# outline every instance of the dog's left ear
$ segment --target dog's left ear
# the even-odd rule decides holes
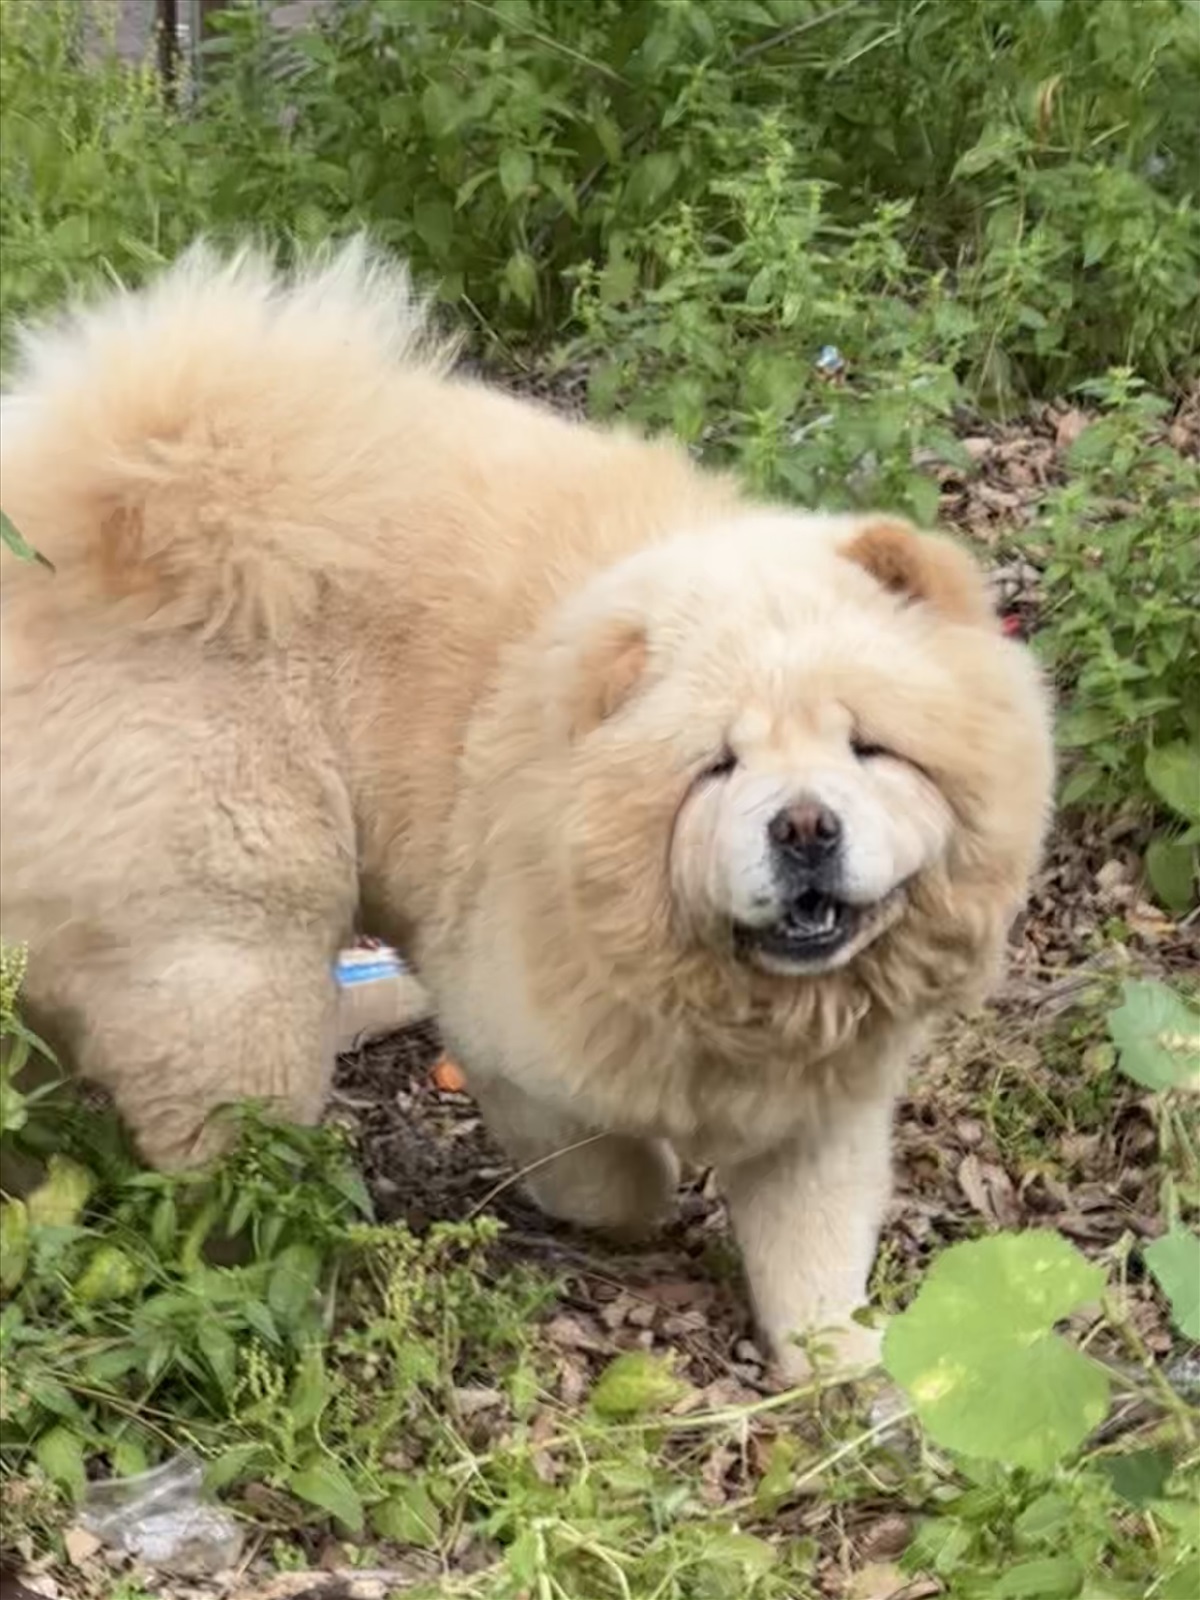
[[[645,628],[640,623],[627,620],[613,620],[603,625],[584,647],[576,669],[576,678],[570,709],[571,737],[578,738],[593,730],[615,713],[633,694],[644,674],[648,658],[648,646]]]
[[[961,548],[945,538],[920,532],[900,519],[881,518],[861,525],[838,553],[870,573],[885,589],[902,597],[923,602],[950,620],[967,624],[999,626],[982,570]]]

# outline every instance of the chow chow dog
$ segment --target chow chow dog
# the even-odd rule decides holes
[[[547,1213],[624,1233],[648,1228],[670,1207],[680,1156],[717,1168],[761,1325],[787,1374],[808,1370],[797,1336],[823,1331],[831,1361],[869,1362],[876,1336],[851,1316],[863,1299],[889,1185],[889,1122],[906,1063],[932,1017],[981,996],[995,976],[1043,836],[1053,773],[1047,696],[1027,652],[998,628],[980,571],[960,548],[887,515],[818,515],[757,503],[674,445],[584,426],[459,374],[402,272],[358,242],[285,276],[251,250],[227,260],[198,247],[143,291],[115,293],[24,336],[0,427],[3,509],[55,571],[5,558],[2,643],[3,933],[30,946],[30,1014],[86,1077],[108,1087],[151,1163],[190,1163],[213,1149],[209,1112],[238,1096],[268,1097],[293,1119],[318,1118],[330,1075],[337,1001],[330,968],[353,927],[390,940],[416,963],[486,1120]]]

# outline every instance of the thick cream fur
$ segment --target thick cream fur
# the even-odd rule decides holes
[[[180,1163],[208,1150],[207,1113],[231,1097],[269,1095],[299,1119],[320,1114],[336,1032],[331,960],[356,921],[414,958],[489,1120],[551,1212],[622,1229],[650,1222],[670,1204],[677,1152],[717,1163],[728,1192],[758,1312],[788,1369],[803,1369],[792,1335],[830,1324],[842,1360],[870,1351],[848,1314],[862,1298],[887,1189],[889,1111],[915,1038],[938,1009],[973,1001],[993,979],[1043,833],[1052,773],[1046,701],[1031,662],[993,626],[974,567],[959,551],[886,518],[801,516],[753,506],[674,447],[580,426],[453,374],[402,274],[357,244],[285,282],[251,252],[226,262],[198,249],[146,292],[116,295],[27,338],[0,429],[3,507],[57,573],[4,559],[2,923],[6,937],[29,942],[35,1019],[116,1099],[152,1162]],[[759,835],[770,806],[815,791],[844,812],[857,892],[890,908],[836,971],[773,974],[733,957],[727,923],[768,894]],[[699,777],[727,742],[741,762],[722,793]],[[867,769],[848,746],[855,729],[903,758]]]

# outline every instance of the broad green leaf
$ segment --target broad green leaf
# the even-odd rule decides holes
[[[374,1507],[370,1514],[372,1526],[378,1535],[406,1544],[428,1549],[437,1546],[441,1533],[441,1515],[423,1482],[414,1480],[399,1487],[386,1499]]]
[[[1077,804],[1096,788],[1104,776],[1100,767],[1092,765],[1084,765],[1074,768],[1062,787],[1059,796],[1059,802],[1062,807],[1068,808]]]
[[[1028,140],[1023,130],[1015,126],[989,124],[984,130],[978,142],[959,157],[951,174],[951,180],[975,176],[997,165],[1009,165],[1026,147]]]
[[[363,1525],[363,1509],[360,1497],[342,1468],[329,1457],[315,1457],[307,1465],[292,1472],[286,1480],[288,1489],[299,1498],[329,1513],[352,1532],[360,1532]]]
[[[1021,1544],[1036,1544],[1049,1542],[1057,1538],[1070,1523],[1073,1513],[1073,1505],[1063,1496],[1052,1491],[1038,1497],[1023,1510],[1014,1525],[1014,1533]]]
[[[1189,910],[1195,897],[1198,855],[1194,846],[1177,839],[1159,839],[1152,840],[1146,851],[1145,864],[1150,882],[1158,898],[1167,909],[1180,916]]]
[[[1050,1556],[1019,1563],[1009,1567],[1000,1577],[990,1591],[996,1600],[1065,1600],[1078,1594],[1083,1572],[1078,1562],[1071,1556]]]
[[[1130,1504],[1139,1507],[1146,1506],[1161,1498],[1174,1469],[1174,1460],[1170,1451],[1158,1449],[1145,1449],[1128,1453],[1098,1458],[1092,1463],[1091,1470],[1104,1477],[1115,1493]]]
[[[204,1471],[204,1484],[208,1491],[215,1493],[245,1479],[262,1462],[264,1455],[263,1448],[257,1441],[233,1446],[206,1464]]]
[[[137,1264],[120,1247],[103,1244],[93,1255],[75,1286],[75,1297],[85,1305],[128,1298],[136,1291],[141,1281],[141,1272]]]
[[[1186,1089],[1200,1091],[1200,1016],[1173,991],[1161,983],[1128,980],[1122,986],[1123,1002],[1108,1018],[1108,1031],[1119,1051],[1119,1065],[1127,1076],[1153,1090]]]
[[[1157,747],[1147,753],[1144,770],[1147,781],[1166,806],[1190,823],[1200,823],[1200,749],[1181,740],[1169,745]]]
[[[40,1436],[34,1447],[34,1456],[46,1476],[66,1489],[77,1502],[85,1492],[87,1482],[84,1447],[81,1438],[66,1427],[56,1426]]]
[[[210,1201],[204,1205],[189,1226],[179,1251],[179,1262],[183,1271],[188,1274],[194,1273],[200,1268],[204,1246],[220,1215],[220,1209],[216,1201]]]
[[[660,205],[677,179],[680,169],[679,157],[671,150],[652,152],[640,158],[634,165],[625,186],[625,201],[632,209],[648,212]]]
[[[1144,1257],[1147,1267],[1169,1302],[1173,1323],[1190,1340],[1200,1342],[1200,1234],[1178,1225],[1169,1232],[1145,1248]]]
[[[93,1187],[93,1176],[82,1166],[66,1157],[57,1154],[50,1157],[47,1179],[29,1195],[27,1203],[29,1220],[33,1227],[70,1227],[79,1220]]]
[[[776,1552],[766,1541],[753,1535],[734,1531],[716,1531],[707,1536],[704,1546],[704,1562],[734,1569],[745,1584],[756,1579],[770,1570],[777,1560]]]
[[[28,1120],[27,1097],[13,1085],[10,1079],[20,1071],[28,1057],[29,1051],[23,1040],[17,1039],[11,1041],[0,1078],[0,1134],[19,1132]]]
[[[467,103],[448,85],[436,82],[430,82],[421,96],[421,111],[428,133],[436,140],[445,138],[452,133],[467,113]]]
[[[1102,1292],[1105,1276],[1061,1236],[1047,1232],[1000,1235],[951,1247],[937,1259],[910,1309],[890,1321],[884,1337],[884,1364],[890,1375],[908,1392],[924,1425],[938,1443],[967,1455],[1045,1471],[1082,1442],[1107,1413],[1109,1387],[1106,1374],[1053,1332],[1055,1323]]]
[[[271,1313],[285,1326],[294,1325],[311,1306],[317,1289],[320,1270],[320,1256],[312,1246],[297,1243],[288,1246],[281,1252],[272,1270],[268,1285],[267,1300]]]
[[[452,207],[446,200],[432,199],[419,202],[414,210],[414,224],[417,234],[439,261],[445,260],[450,251],[453,240],[455,227],[455,215]]]
[[[674,1374],[671,1360],[642,1351],[634,1351],[618,1356],[604,1371],[592,1392],[591,1405],[600,1416],[608,1418],[629,1417],[663,1410],[687,1394],[689,1386]]]
[[[206,1317],[197,1327],[197,1341],[206,1363],[226,1396],[231,1395],[236,1382],[237,1372],[237,1349],[235,1341],[223,1324],[214,1317]]]
[[[499,174],[501,186],[506,197],[511,201],[516,200],[533,184],[534,164],[529,152],[521,148],[511,147],[501,151],[499,162]]]
[[[149,1458],[145,1446],[138,1437],[127,1433],[116,1441],[110,1452],[114,1477],[122,1478],[135,1477],[146,1471],[149,1465]]]
[[[55,570],[51,562],[43,555],[27,542],[11,520],[4,512],[0,510],[0,542],[19,558],[23,560],[40,564],[52,572]]]
[[[29,1255],[29,1218],[25,1203],[17,1198],[0,1204],[0,1288],[9,1293],[18,1286],[23,1276]]]
[[[314,1343],[305,1347],[299,1362],[289,1398],[289,1409],[293,1426],[299,1432],[317,1421],[326,1403],[328,1388],[325,1372],[323,1353],[320,1345]]]
[[[1200,1590],[1200,1554],[1187,1556],[1180,1568],[1172,1575],[1156,1597],[1156,1600],[1195,1600],[1196,1595]]]
[[[262,1301],[248,1301],[240,1309],[245,1322],[269,1343],[276,1344],[281,1343],[280,1333],[268,1308]]]
[[[79,1423],[83,1421],[83,1415],[79,1403],[71,1392],[55,1379],[42,1376],[32,1376],[29,1383],[30,1395],[38,1406],[67,1421]]]
[[[940,500],[939,485],[931,478],[915,473],[907,478],[905,490],[905,498],[914,520],[922,527],[931,527],[936,522]]]
[[[773,1442],[767,1460],[766,1468],[755,1490],[755,1508],[762,1515],[771,1517],[791,1492],[800,1455],[800,1446],[794,1438],[782,1433]]]
[[[518,250],[510,256],[505,266],[503,275],[505,283],[518,303],[527,309],[532,307],[536,300],[538,281],[537,267],[533,259],[526,251]]]

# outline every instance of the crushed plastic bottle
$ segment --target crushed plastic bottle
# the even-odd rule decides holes
[[[242,1527],[228,1510],[203,1500],[203,1468],[200,1461],[187,1453],[175,1456],[154,1469],[131,1477],[91,1483],[78,1517],[79,1524],[108,1547],[136,1558],[147,1566],[187,1575],[213,1574],[234,1567],[245,1543]]]
[[[825,345],[820,350],[814,364],[819,377],[827,381],[840,382],[845,376],[847,368],[846,360],[841,351],[834,345]]]

